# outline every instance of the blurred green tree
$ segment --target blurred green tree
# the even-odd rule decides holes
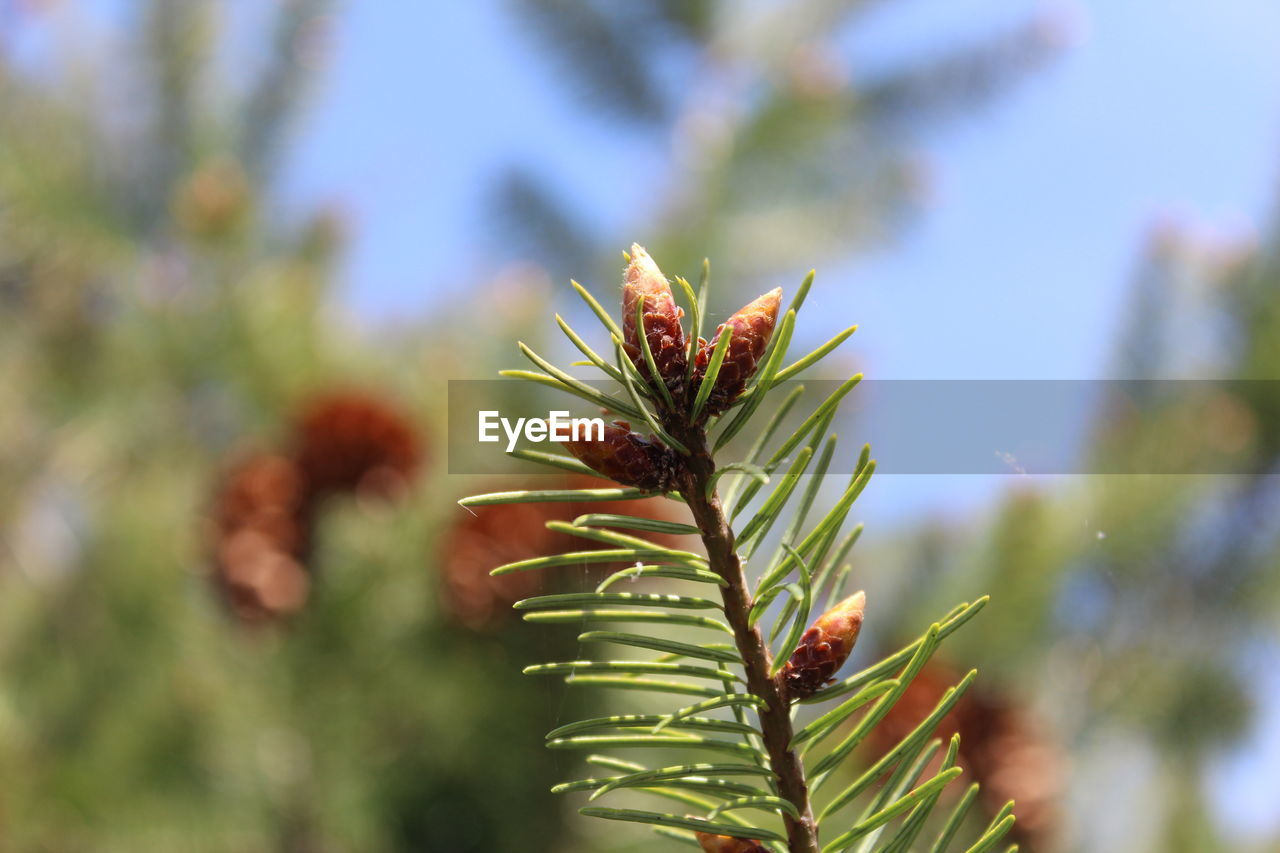
[[[612,277],[612,266],[602,269],[603,248],[639,238],[673,270],[692,274],[705,255],[716,259],[718,281],[733,283],[725,305],[804,274],[797,264],[826,264],[883,242],[918,209],[927,194],[928,176],[915,147],[934,133],[997,100],[1054,56],[1067,35],[1064,19],[1044,14],[968,45],[939,47],[930,55],[862,65],[849,45],[877,4],[812,2],[744,3],[701,0],[627,5],[561,0],[507,0],[569,86],[584,119],[611,123],[622,133],[647,135],[665,155],[664,171],[645,189],[632,182],[610,191],[635,209],[624,234],[603,233],[589,215],[566,202],[555,185],[528,164],[515,163],[495,187],[493,198],[501,244],[532,255],[554,270],[590,270]]]
[[[1212,807],[1207,779],[1214,762],[1248,742],[1256,705],[1274,702],[1256,660],[1274,658],[1280,640],[1275,631],[1280,555],[1280,450],[1278,417],[1280,272],[1273,223],[1259,240],[1206,240],[1181,227],[1163,226],[1153,233],[1134,278],[1128,324],[1116,345],[1115,372],[1132,381],[1102,400],[1091,422],[1082,464],[1098,471],[1174,470],[1181,463],[1214,463],[1224,474],[1123,474],[1091,476],[1050,491],[1033,483],[1012,488],[989,523],[946,529],[929,552],[935,559],[903,567],[902,588],[935,590],[940,597],[979,582],[998,590],[991,619],[956,642],[955,651],[977,661],[1047,722],[1061,743],[1072,745],[1076,779],[1088,780],[1108,761],[1106,738],[1119,738],[1148,758],[1147,784],[1113,792],[1117,807],[1135,815],[1148,808],[1163,816],[1145,848],[1136,837],[1119,840],[1149,850],[1251,849]],[[1070,849],[1096,849],[1119,841],[1092,828],[1082,814],[1067,815],[1063,843]],[[929,606],[933,594],[902,599],[905,613]],[[1240,381],[1172,384],[1141,381],[1165,379]],[[1087,810],[1091,799],[1071,798]]]
[[[329,4],[320,0],[286,0],[259,17],[245,44],[233,43],[222,3],[130,3],[110,35],[78,53],[81,17],[66,9],[68,30],[37,20],[54,44],[36,68],[13,55],[0,58],[0,376],[0,743],[0,846],[7,850],[565,850],[558,812],[545,806],[554,757],[522,746],[550,726],[562,700],[541,683],[492,676],[531,655],[529,634],[469,630],[442,603],[435,566],[448,495],[438,465],[394,505],[340,497],[321,506],[307,565],[316,582],[304,613],[278,627],[244,627],[221,605],[208,573],[213,560],[205,524],[223,468],[246,451],[280,448],[303,400],[332,386],[378,388],[407,407],[424,437],[444,423],[440,400],[410,366],[467,352],[461,341],[398,330],[368,341],[332,309],[331,281],[341,225],[327,210],[282,215],[277,178],[291,120],[316,77],[315,46]],[[528,729],[493,725],[494,710],[515,705],[527,708]],[[236,64],[237,50],[266,61]]]

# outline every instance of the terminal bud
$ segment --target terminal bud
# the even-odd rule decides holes
[[[661,380],[670,391],[683,393],[687,362],[685,337],[680,321],[684,311],[676,306],[671,288],[665,276],[645,250],[637,244],[632,244],[631,259],[625,273],[622,310],[623,343],[625,352],[642,376],[653,381],[641,347],[641,329],[637,328],[637,316],[640,300],[644,299],[643,330]]]
[[[841,602],[817,619],[804,634],[781,674],[789,696],[792,700],[807,698],[832,681],[834,675],[847,659],[855,644],[863,622],[865,606],[865,592],[859,591]]]
[[[695,366],[694,390],[700,385],[710,359],[721,336],[730,330],[732,337],[704,410],[713,416],[726,410],[744,391],[747,383],[756,372],[775,328],[783,289],[776,288],[759,297],[741,309],[720,326],[711,340],[699,345]]]

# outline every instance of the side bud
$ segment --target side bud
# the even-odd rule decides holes
[[[782,671],[781,675],[789,697],[793,700],[807,698],[832,681],[835,673],[847,659],[855,644],[863,622],[865,607],[865,592],[859,591],[841,602],[821,616],[803,635],[796,649]]]
[[[575,457],[598,473],[623,485],[653,491],[669,491],[674,488],[679,461],[675,453],[655,440],[643,437],[630,429],[629,422],[617,421],[612,425],[605,425],[602,440],[578,440],[563,442],[567,450]]]
[[[661,379],[671,392],[683,390],[687,364],[686,343],[680,320],[684,312],[676,306],[671,288],[665,276],[645,250],[637,244],[631,246],[631,260],[625,272],[622,309],[624,350],[641,375],[652,380],[641,346],[641,330],[637,328],[637,311],[640,300],[644,299],[643,330]]]
[[[705,853],[768,853],[767,849],[755,840],[722,835],[714,835],[702,832],[694,832]]]
[[[749,379],[755,374],[775,328],[782,294],[782,288],[775,288],[742,308],[719,327],[712,340],[699,346],[695,367],[694,387],[699,386],[716,345],[727,328],[732,331],[732,336],[714,386],[708,398],[705,410],[710,415],[719,414],[728,408],[743,392]]]

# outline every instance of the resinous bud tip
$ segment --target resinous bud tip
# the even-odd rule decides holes
[[[670,284],[659,268],[643,247],[633,243],[630,254],[631,259],[624,274],[622,321],[624,350],[641,375],[653,381],[641,347],[641,333],[645,336],[661,379],[670,391],[682,391],[687,367],[686,343],[680,320],[683,313],[676,305]],[[643,298],[643,331],[637,326],[637,311]]]
[[[855,645],[864,619],[866,599],[864,592],[859,591],[840,602],[818,618],[804,634],[781,674],[789,696],[793,699],[807,698],[832,681],[835,673],[845,662]]]
[[[701,384],[713,352],[722,335],[728,333],[732,335],[713,388],[709,395],[705,409],[709,415],[719,414],[728,408],[744,391],[747,383],[756,372],[776,326],[782,292],[782,288],[775,288],[752,301],[737,312],[718,328],[712,339],[699,347],[695,365],[695,388]]]

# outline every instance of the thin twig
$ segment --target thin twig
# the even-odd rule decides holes
[[[798,754],[790,748],[793,731],[785,690],[779,678],[770,677],[771,655],[760,630],[750,625],[748,619],[752,603],[750,594],[735,545],[734,536],[712,482],[716,465],[707,447],[705,431],[701,426],[686,427],[681,438],[691,451],[686,460],[684,493],[707,552],[710,568],[728,582],[721,589],[725,615],[734,635],[744,666],[748,689],[767,704],[759,712],[761,733],[778,786],[778,793],[793,805],[799,817],[783,814],[790,853],[819,853],[817,827],[812,812],[803,764]]]

